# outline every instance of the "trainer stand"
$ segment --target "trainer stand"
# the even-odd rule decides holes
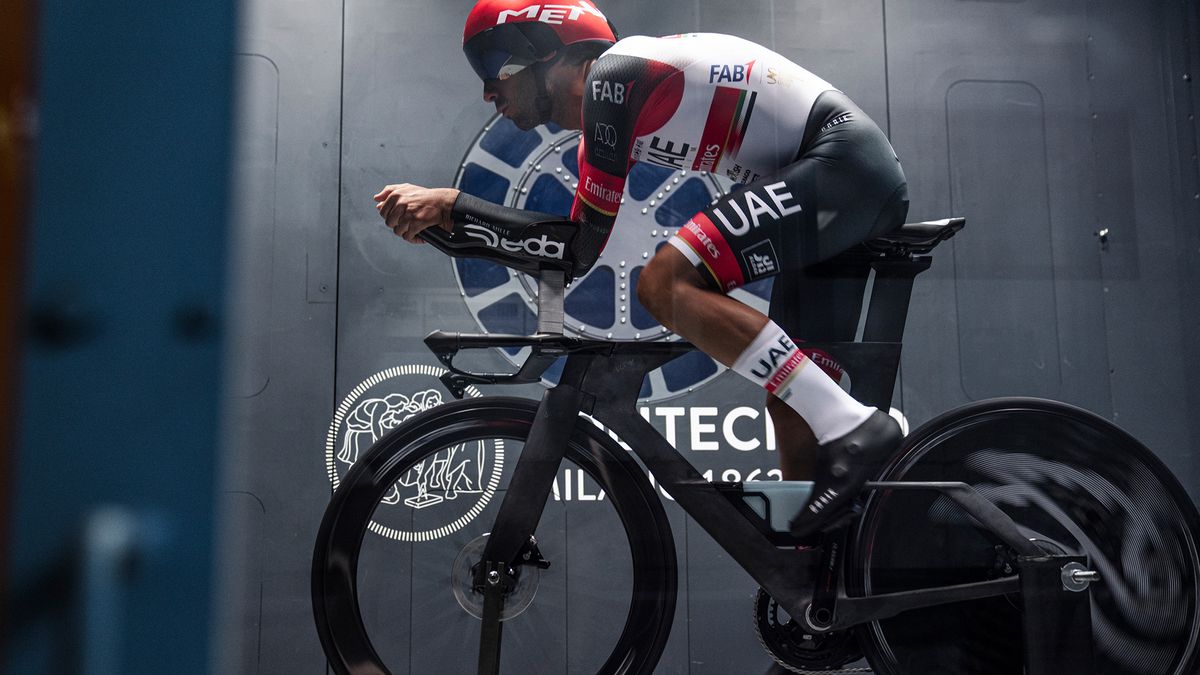
[[[1088,569],[1087,557],[1047,553],[1021,535],[1013,520],[968,484],[949,482],[904,482],[869,482],[864,489],[936,490],[947,496],[985,528],[995,534],[1018,554],[1013,564],[1018,573],[1022,607],[1024,647],[1024,675],[1092,675],[1094,671],[1094,652],[1089,585],[1100,580],[1099,573]],[[829,261],[827,274],[853,278],[867,265],[871,271],[863,302],[863,325],[856,340],[896,345],[895,353],[885,355],[884,368],[898,368],[899,354],[914,277],[930,266],[932,248],[962,227],[962,222],[943,221],[904,226],[903,230],[848,251]],[[830,628],[856,623],[847,614],[858,614],[860,599],[848,598],[840,590],[836,602],[836,618]],[[892,391],[855,387],[853,393],[857,399],[885,410],[890,407]],[[949,223],[954,226],[935,236],[940,226]],[[860,609],[880,607],[867,601]],[[777,664],[768,673],[783,672]]]
[[[1090,583],[1100,581],[1099,573],[1088,569],[1086,556],[1050,554],[1022,535],[1010,517],[964,482],[879,481],[866,483],[865,490],[931,490],[943,494],[1016,553],[1012,563],[1018,575],[928,594],[919,605],[914,605],[906,592],[860,597],[847,596],[843,587],[832,593],[815,595],[810,615],[800,622],[815,633],[845,630],[868,621],[888,618],[919,607],[973,600],[980,596],[971,587],[1004,583],[1021,597],[1024,675],[1094,675],[1093,631],[1091,622]],[[730,500],[759,516],[761,526],[772,530],[777,546],[795,545],[786,529],[786,517],[772,511],[794,512],[792,507],[812,492],[809,481],[727,483],[719,486]],[[789,672],[777,664],[768,669],[767,675]],[[826,618],[824,624],[812,617]]]
[[[1018,552],[1015,563],[1020,583],[1024,645],[1024,675],[1090,675],[1094,673],[1094,651],[1089,584],[1100,580],[1099,572],[1089,570],[1086,556],[1047,553],[1021,535],[1014,522],[1001,510],[969,485],[959,482],[900,482],[869,482],[865,489],[935,490],[950,498],[980,524]]]

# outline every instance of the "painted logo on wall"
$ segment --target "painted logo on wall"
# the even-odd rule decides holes
[[[567,289],[564,305],[566,332],[583,337],[620,340],[673,340],[680,339],[661,326],[635,298],[640,271],[659,248],[687,220],[736,185],[729,180],[705,171],[679,170],[639,163],[634,165],[628,177],[613,235],[595,266]],[[568,216],[579,176],[577,156],[581,133],[547,126],[523,132],[508,120],[499,116],[492,118],[468,149],[454,182],[457,188],[493,203]],[[530,334],[536,330],[536,282],[530,277],[486,260],[454,259],[454,271],[467,307],[482,330],[495,333]],[[724,368],[699,351],[671,362],[649,375],[639,396],[651,403],[691,391],[723,372]],[[732,296],[766,313],[770,299],[770,278],[733,291]],[[515,364],[524,361],[526,350],[504,353]],[[561,364],[547,372],[548,381],[556,381]]]
[[[462,528],[479,514],[493,497],[504,468],[504,443],[502,438],[458,444],[445,448],[412,467],[393,484],[382,500],[369,527],[372,531],[382,536],[400,541],[426,541],[442,537]],[[378,440],[412,416],[442,404],[449,396],[438,379],[446,370],[426,365],[405,365],[391,368],[375,374],[355,387],[339,404],[327,433],[325,453],[327,471],[332,487],[336,490],[346,472]],[[473,386],[467,388],[467,395],[478,398],[482,394]]]

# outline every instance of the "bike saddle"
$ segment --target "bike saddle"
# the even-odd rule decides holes
[[[877,253],[905,255],[928,253],[940,243],[953,236],[966,225],[964,217],[925,222],[907,223],[894,231],[876,238],[863,242],[863,246],[869,251]]]

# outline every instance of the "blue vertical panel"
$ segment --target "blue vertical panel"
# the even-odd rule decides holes
[[[1060,391],[1058,312],[1056,305],[1043,98],[1036,87],[1026,82],[960,81],[949,87],[946,97],[953,213],[971,213],[971,236],[955,239],[956,285],[962,387],[969,398],[977,400],[994,396],[1020,394],[1055,397]]]
[[[234,13],[232,2],[99,4],[51,0],[40,5],[38,142],[26,289],[33,329],[24,354],[18,435],[14,535],[8,587],[13,594],[6,673],[199,673],[208,672],[214,485],[217,461],[218,393]]]

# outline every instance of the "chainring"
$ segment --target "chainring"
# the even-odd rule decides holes
[[[754,604],[754,625],[759,641],[779,665],[792,672],[799,673],[818,673],[822,675],[834,675],[844,673],[868,673],[873,672],[870,668],[862,667],[844,668],[845,665],[863,659],[854,630],[817,634],[809,633],[788,615],[769,594],[759,587]]]

